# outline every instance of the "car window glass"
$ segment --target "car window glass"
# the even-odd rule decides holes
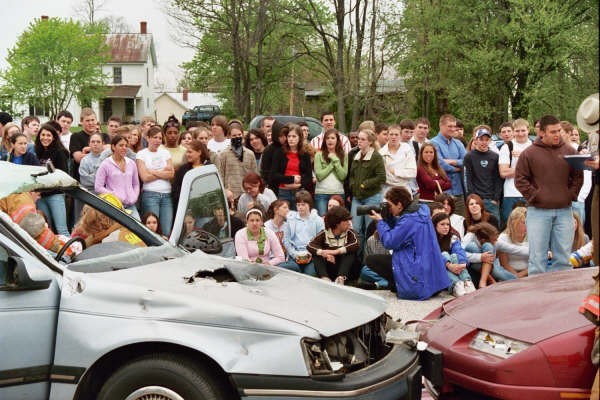
[[[223,193],[218,178],[217,174],[209,174],[209,175],[198,177],[192,183],[189,194],[187,206],[179,241],[181,244],[185,238],[191,231],[201,229],[205,230],[220,238],[222,241],[230,238],[230,229],[228,221],[228,208],[225,202]]]

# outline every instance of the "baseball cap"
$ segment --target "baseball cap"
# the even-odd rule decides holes
[[[491,138],[491,134],[490,131],[484,128],[481,128],[477,130],[475,136],[477,138],[479,138],[485,135],[486,135]]]

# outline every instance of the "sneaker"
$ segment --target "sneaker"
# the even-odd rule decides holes
[[[453,295],[456,297],[460,297],[466,294],[464,282],[462,281],[457,281],[454,286],[453,289]]]
[[[466,293],[468,294],[476,291],[476,289],[472,281],[471,280],[467,280],[465,281],[464,282],[464,288]]]
[[[339,276],[335,279],[334,283],[340,285],[344,285],[345,283],[346,277],[344,276]]]

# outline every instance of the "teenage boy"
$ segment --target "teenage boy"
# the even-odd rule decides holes
[[[502,224],[505,225],[512,210],[515,203],[520,202],[526,203],[525,199],[515,186],[514,178],[515,176],[515,170],[519,156],[524,150],[532,144],[528,137],[529,133],[529,124],[527,120],[523,119],[516,119],[513,124],[514,138],[501,146],[500,150],[498,163],[500,176],[504,179],[503,192],[503,196],[501,208],[502,214]]]
[[[386,174],[386,182],[382,190],[382,197],[392,187],[404,187],[413,193],[411,182],[416,178],[417,168],[416,162],[411,145],[404,139],[412,137],[412,132],[411,125],[406,121],[410,120],[403,120],[400,125],[393,125],[388,128],[388,143],[378,151],[384,159]]]
[[[482,125],[475,129],[473,148],[464,158],[464,169],[466,189],[467,194],[475,193],[483,199],[485,209],[499,219],[499,203],[502,191],[502,182],[499,174],[498,165],[498,154],[494,152],[490,149],[491,137],[491,130],[488,126]]]

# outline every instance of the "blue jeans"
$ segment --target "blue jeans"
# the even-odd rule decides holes
[[[125,207],[125,210],[130,211],[130,216],[139,221],[141,221],[141,217],[140,217],[139,213],[135,204],[133,204],[133,205]]]
[[[499,222],[500,220],[500,210],[498,204],[494,204],[492,201],[494,200],[487,199],[483,199],[484,206],[487,211],[491,214],[492,214],[496,217]]]
[[[287,261],[280,263],[278,266],[286,269],[305,274],[312,276],[316,276],[316,271],[314,265],[312,261],[310,263],[302,265],[297,264],[290,256]]]
[[[388,280],[382,277],[377,273],[367,266],[363,266],[360,272],[360,279],[366,282],[370,282],[376,284],[378,288],[385,289],[389,288],[389,284]]]
[[[296,206],[295,195],[297,191],[298,190],[294,190],[282,189],[280,188],[278,192],[278,199],[282,200],[286,200],[289,202],[290,206],[289,205],[290,210],[296,210]]]
[[[514,207],[517,202],[521,202],[526,203],[525,197],[504,197],[502,200],[501,212],[502,218],[502,226],[506,226],[509,217]]]
[[[142,209],[144,213],[148,212],[152,212],[158,215],[163,234],[168,237],[170,234],[173,222],[173,207],[171,195],[170,193],[162,193],[150,191],[142,191]]]
[[[57,234],[63,235],[68,237],[70,234],[67,225],[67,220],[65,200],[65,195],[61,193],[42,197],[36,203],[38,209],[42,211],[46,216],[48,220],[48,224],[51,228],[53,225]]]
[[[329,199],[336,194],[315,194],[314,196],[315,202],[315,206],[319,214],[319,215],[324,216],[327,211],[328,203]],[[343,198],[344,198],[344,194],[342,193],[343,194],[338,194]]]
[[[543,209],[529,206],[526,219],[527,233],[529,244],[529,251],[528,274],[531,275],[546,272],[571,269],[572,267],[569,260],[574,236],[574,224],[573,211],[571,207],[559,209]],[[548,263],[548,250],[552,251],[553,257],[550,263]]]
[[[498,258],[495,258],[493,264],[491,273],[492,277],[498,281],[502,281],[509,280],[518,278],[514,274],[504,268],[500,263]],[[489,252],[493,255],[496,255],[494,246],[488,242],[481,245],[481,247],[477,246],[475,242],[471,242],[466,244],[465,251],[471,253],[484,253]],[[470,267],[477,271],[481,271],[481,263],[471,263]]]
[[[382,202],[382,198],[381,193],[377,193],[369,197],[362,199],[357,199],[355,196],[352,200],[351,210],[352,220],[352,227],[359,235],[361,248],[364,248],[366,230],[369,224],[372,220],[368,215],[364,215],[358,216],[356,210],[359,205],[378,205]]]
[[[579,216],[581,220],[582,225],[585,224],[585,202],[573,201],[572,204],[573,211],[577,213]]]

